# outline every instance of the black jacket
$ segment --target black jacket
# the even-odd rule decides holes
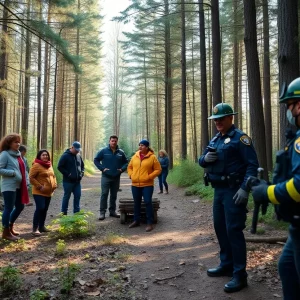
[[[82,178],[84,174],[84,163],[79,153],[76,155],[72,154],[72,152],[68,148],[62,155],[58,163],[58,169],[63,175],[63,181],[68,182],[79,182]]]

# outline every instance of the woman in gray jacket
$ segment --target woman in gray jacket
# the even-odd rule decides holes
[[[19,148],[21,141],[21,135],[14,133],[3,137],[0,143],[0,174],[2,178],[1,183],[1,190],[4,200],[4,210],[2,216],[3,233],[1,238],[13,241],[19,239],[19,233],[15,232],[13,228],[14,223],[24,208],[24,204],[29,203],[29,197],[27,188],[28,182],[28,175],[26,171],[24,162],[23,162]]]

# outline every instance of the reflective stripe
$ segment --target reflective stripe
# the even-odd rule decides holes
[[[300,202],[300,195],[298,191],[296,189],[294,184],[294,180],[293,178],[286,183],[286,188],[289,195],[295,202]]]
[[[280,204],[276,198],[275,193],[275,186],[277,185],[270,185],[267,190],[267,194],[270,201],[274,204]]]

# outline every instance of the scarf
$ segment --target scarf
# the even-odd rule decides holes
[[[20,156],[16,159],[18,159],[20,169],[22,177],[21,185],[20,189],[21,195],[21,202],[22,204],[26,204],[29,203],[29,198],[27,186],[26,179],[25,169],[25,165],[23,160]]]
[[[49,168],[51,167],[51,161],[44,162],[44,161],[37,159],[36,160],[35,158],[34,163],[37,163],[48,169]]]

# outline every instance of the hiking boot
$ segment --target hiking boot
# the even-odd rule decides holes
[[[241,290],[246,287],[247,287],[247,278],[241,278],[243,279],[236,278],[232,278],[226,285],[225,283],[224,290],[225,292],[230,293],[237,292]]]
[[[12,235],[10,229],[8,228],[3,228],[2,238],[10,241],[15,241],[19,240],[19,237]]]
[[[42,227],[40,227],[39,230],[40,233],[44,232],[45,233],[50,232],[52,231],[48,229],[44,226]]]
[[[159,191],[158,194],[162,194],[163,192],[164,191]]]
[[[146,230],[144,231],[149,232],[153,230],[153,225],[151,224],[149,224],[146,226]]]
[[[100,212],[99,220],[104,220],[105,218],[105,213],[102,213]]]
[[[120,215],[115,212],[111,212],[109,216],[111,217],[120,218]]]
[[[132,228],[140,226],[140,223],[136,221],[135,221],[129,225],[129,228]]]
[[[14,230],[14,223],[10,223],[9,226],[10,231],[12,235],[17,236],[21,235],[20,234],[20,233]]]

